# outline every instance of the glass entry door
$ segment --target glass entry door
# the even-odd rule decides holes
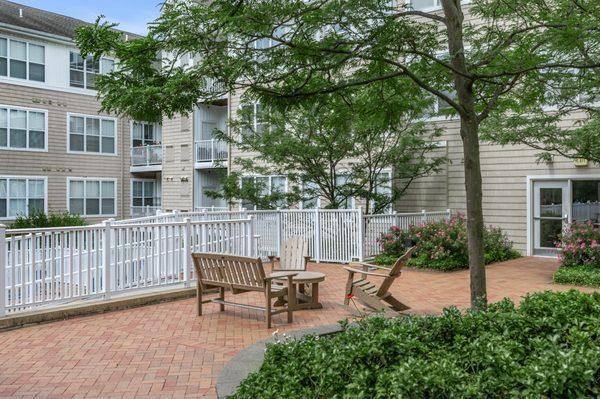
[[[555,245],[559,237],[568,221],[569,209],[568,181],[547,181],[545,182],[534,182],[534,212],[533,216],[534,228],[534,255],[540,255],[555,256],[557,252]]]

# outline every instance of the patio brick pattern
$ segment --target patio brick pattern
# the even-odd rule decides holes
[[[340,265],[312,264],[308,270],[324,272],[328,278],[319,288],[324,309],[295,312],[292,325],[285,324],[285,314],[274,316],[274,329],[264,329],[263,313],[251,310],[228,307],[220,313],[217,305],[206,305],[204,317],[195,317],[195,299],[184,300],[49,323],[0,333],[0,398],[125,398],[148,397],[152,398],[215,397],[215,382],[225,363],[244,347],[268,337],[276,330],[282,332],[333,323],[350,315],[342,303],[346,274]],[[439,313],[443,308],[453,304],[465,309],[469,305],[468,271],[446,273],[406,270],[392,289],[399,299],[411,306],[414,313]],[[506,296],[518,300],[524,293],[547,290],[564,290],[571,287],[552,284],[551,277],[557,266],[556,260],[540,258],[523,258],[488,267],[488,288],[490,301],[496,301]],[[262,304],[262,297],[258,294],[242,294],[235,300]]]

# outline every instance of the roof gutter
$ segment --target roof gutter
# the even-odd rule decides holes
[[[62,44],[66,44],[73,45],[75,41],[71,38],[67,37],[53,34],[31,29],[0,22],[0,30],[8,31],[15,33],[19,33],[34,37],[39,38]]]

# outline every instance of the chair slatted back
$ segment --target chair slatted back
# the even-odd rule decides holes
[[[382,297],[386,294],[396,278],[400,276],[401,270],[411,257],[416,248],[417,247],[413,246],[406,251],[395,263],[393,267],[389,270],[389,276],[384,279],[377,292],[375,296]]]
[[[307,256],[308,250],[306,242],[302,236],[290,236],[283,244],[281,251],[279,269],[282,270],[304,271],[306,266],[305,260],[305,256]]]
[[[202,284],[221,286],[228,286],[233,290],[251,290],[262,291],[264,287],[265,274],[262,262],[259,258],[244,257],[212,253],[193,253],[192,255],[196,272]]]

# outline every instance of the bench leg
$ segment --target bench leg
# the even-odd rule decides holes
[[[265,291],[266,304],[265,309],[265,320],[267,328],[270,329],[271,327],[271,316],[272,318],[271,311],[271,283],[272,282],[268,281],[266,282]]]
[[[202,285],[200,281],[200,279],[198,279],[197,282],[197,315],[200,316],[202,315],[202,299],[203,301],[202,294]]]
[[[219,296],[220,300],[225,300],[225,289],[224,287],[220,287],[219,290]],[[225,305],[224,304],[220,304],[220,310],[222,313],[225,309]]]
[[[288,292],[287,315],[288,313],[287,322],[292,324],[293,320],[293,312],[295,309],[297,304],[296,293],[296,288],[294,283],[293,282],[293,277],[289,275],[288,280]]]

